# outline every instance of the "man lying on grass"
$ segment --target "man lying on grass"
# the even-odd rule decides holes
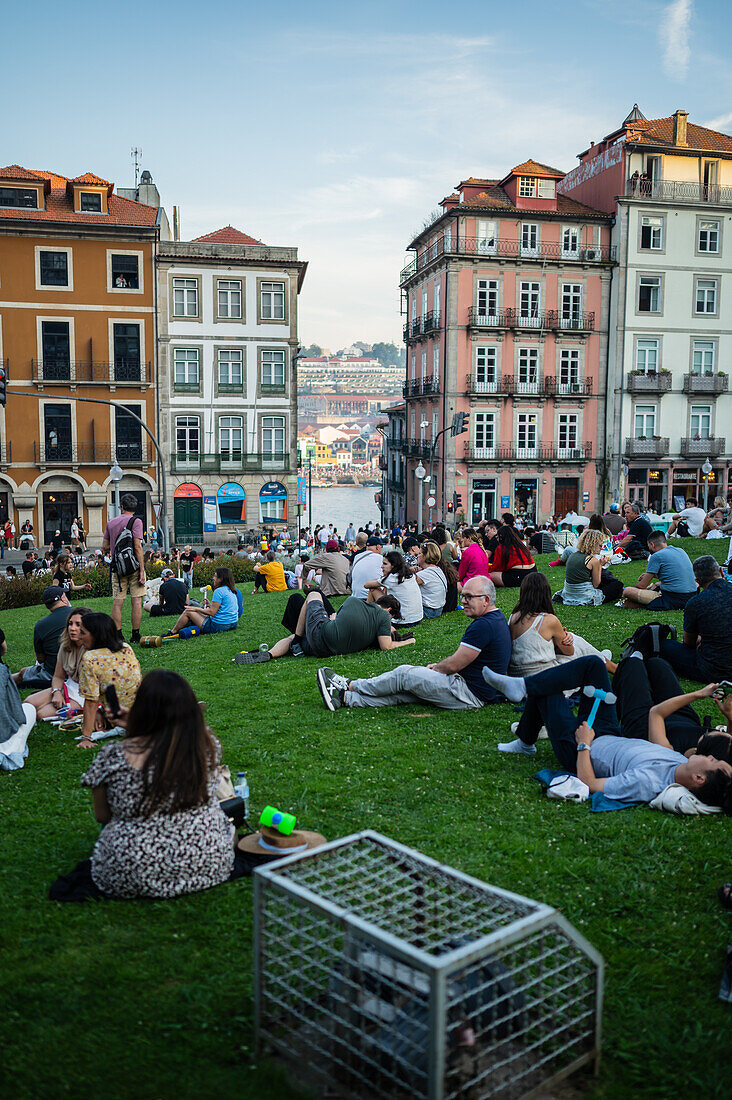
[[[317,682],[326,708],[333,711],[342,707],[378,707],[419,702],[426,702],[444,709],[465,709],[482,707],[487,703],[502,701],[501,695],[486,684],[481,675],[483,668],[490,667],[505,673],[511,655],[511,636],[505,616],[495,605],[495,588],[490,578],[476,575],[465,583],[462,593],[465,614],[471,621],[454,653],[441,661],[427,666],[403,665],[374,678],[351,681],[326,667],[318,669]]]
[[[606,667],[601,659],[591,656],[524,678],[501,675],[488,668],[483,669],[483,677],[489,685],[515,703],[525,701],[525,709],[519,725],[517,741],[498,747],[508,752],[533,754],[541,725],[545,726],[560,765],[569,772],[576,773],[592,792],[603,791],[608,798],[629,802],[649,802],[672,783],[681,784],[707,805],[719,806],[732,817],[732,764],[698,753],[689,758],[669,747],[647,741],[647,731],[633,734],[631,725],[621,728],[614,705],[602,701],[590,728],[587,722],[593,699],[582,692],[577,717],[563,693],[565,689],[590,685],[605,692],[612,691]],[[641,666],[643,661],[628,657],[622,664]]]

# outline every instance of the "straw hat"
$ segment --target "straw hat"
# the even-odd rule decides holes
[[[280,853],[283,857],[297,852],[319,847],[327,843],[326,838],[319,833],[302,830],[294,830],[288,835],[283,835],[275,828],[268,826],[261,826],[257,832],[239,839],[237,846],[238,850],[259,855],[275,855]]]

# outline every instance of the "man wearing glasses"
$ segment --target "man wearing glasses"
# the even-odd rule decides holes
[[[504,675],[507,670],[511,652],[511,636],[505,616],[495,605],[495,586],[489,577],[476,576],[467,581],[462,591],[463,609],[470,622],[455,653],[440,661],[427,666],[403,665],[376,677],[351,681],[326,667],[318,669],[317,680],[325,707],[333,712],[341,707],[377,707],[426,702],[443,709],[462,709],[479,708],[488,703],[503,701],[503,696],[483,680],[482,671],[487,667]]]

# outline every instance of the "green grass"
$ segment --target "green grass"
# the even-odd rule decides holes
[[[586,806],[552,804],[542,797],[534,773],[555,762],[549,743],[543,740],[534,759],[505,758],[495,751],[516,716],[509,704],[461,714],[434,711],[426,706],[326,713],[316,689],[316,659],[288,660],[244,669],[230,663],[234,651],[278,639],[285,594],[251,597],[246,585],[244,616],[238,632],[138,652],[143,671],[162,664],[184,674],[208,706],[207,714],[233,772],[246,769],[256,813],[268,802],[296,813],[301,824],[334,838],[363,827],[376,829],[472,875],[555,906],[604,954],[607,963],[602,1076],[583,1082],[592,1097],[727,1097],[730,1009],[717,1000],[725,943],[732,938],[729,918],[717,905],[716,886],[730,877],[730,819],[678,819],[643,808],[593,816]],[[6,1039],[0,1074],[4,1095],[18,1097],[100,1096],[150,1098],[303,1096],[272,1063],[252,1063],[252,885],[249,879],[170,902],[50,903],[48,885],[90,852],[99,829],[78,778],[89,758],[70,738],[41,723],[31,736],[25,769],[0,776],[3,812],[0,911],[4,960],[0,973],[0,995]],[[390,654],[370,652],[332,662],[351,675],[370,675],[407,661],[425,663],[453,652],[466,622],[461,611],[417,629],[418,645]],[[612,607],[559,609],[564,625],[618,655],[621,640],[648,616]],[[13,669],[32,660],[32,626],[41,609],[29,608],[2,614]],[[689,553],[724,552],[728,543],[687,541]],[[615,571],[628,583],[643,570],[636,562]],[[563,573],[539,560],[558,588]],[[516,593],[502,592],[498,604],[510,610]],[[680,612],[658,617],[681,625]]]

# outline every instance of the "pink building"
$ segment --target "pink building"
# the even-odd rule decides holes
[[[401,272],[407,317],[404,334],[407,350],[405,469],[407,518],[421,523],[449,516],[447,504],[455,499],[458,513],[473,522],[509,509],[541,522],[555,512],[594,510],[599,499],[600,456],[604,455],[604,422],[597,410],[604,409],[609,295],[614,260],[610,242],[611,216],[556,192],[564,173],[530,160],[512,169],[501,181],[468,178],[441,204],[443,213],[409,244],[416,258]],[[416,469],[420,462],[433,477],[423,493],[423,516],[419,517]],[[469,433],[453,438],[448,428],[456,411],[469,414]],[[436,505],[428,511],[429,492],[436,497]]]

